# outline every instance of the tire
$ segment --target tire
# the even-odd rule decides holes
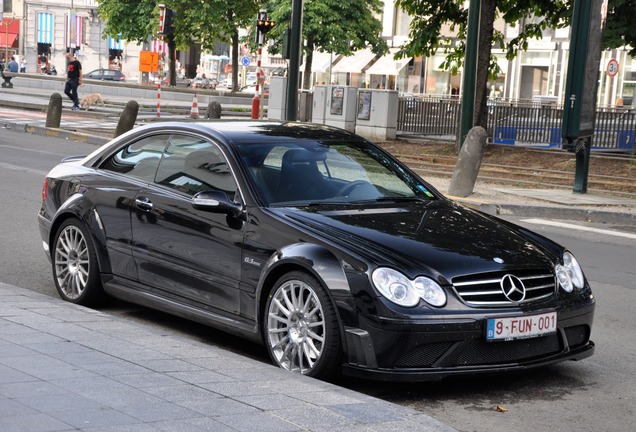
[[[313,277],[303,272],[293,271],[281,277],[269,294],[263,319],[264,340],[270,356],[275,364],[286,370],[321,379],[329,379],[339,372],[342,354],[340,328],[333,304],[322,285]]]
[[[101,283],[97,259],[93,243],[88,231],[78,219],[68,219],[57,229],[52,250],[52,271],[58,293],[63,300],[86,306],[93,306],[102,301],[105,296]]]

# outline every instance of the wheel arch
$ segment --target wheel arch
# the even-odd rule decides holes
[[[307,273],[317,279],[334,305],[334,309],[339,323],[343,350],[346,352],[346,339],[344,330],[345,326],[342,315],[343,307],[352,308],[352,299],[349,284],[341,260],[325,247],[315,244],[299,243],[287,246],[271,256],[266,264],[263,272],[264,276],[261,280],[258,290],[258,316],[257,320],[259,332],[263,338],[263,320],[268,296],[278,279],[282,276],[292,271],[299,271]]]
[[[53,246],[56,234],[60,226],[66,221],[70,219],[77,219],[87,228],[94,246],[99,268],[101,273],[111,273],[111,267],[106,248],[106,234],[102,223],[98,213],[94,205],[81,194],[76,194],[69,198],[58,210],[52,222],[49,234],[49,245],[52,245],[49,252],[52,256],[54,250]]]

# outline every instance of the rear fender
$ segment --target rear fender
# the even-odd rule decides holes
[[[95,248],[101,273],[111,273],[111,267],[106,248],[106,236],[102,222],[96,209],[90,201],[82,194],[77,193],[69,197],[62,205],[55,214],[49,235],[49,245],[51,245],[51,254],[55,235],[60,225],[69,218],[74,218],[79,219],[84,226],[88,229]]]

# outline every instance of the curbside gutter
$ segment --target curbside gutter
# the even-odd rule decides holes
[[[625,225],[636,225],[636,213],[632,213],[616,211],[608,211],[585,208],[580,208],[553,206],[546,206],[526,204],[496,203],[484,202],[458,197],[446,196],[450,199],[467,207],[495,216],[508,216],[535,217],[551,219],[559,219],[575,221]]]
[[[63,129],[51,128],[26,124],[20,124],[8,123],[3,125],[5,129],[17,132],[28,133],[40,136],[53,137],[86,143],[100,146],[110,141],[112,139],[106,137],[82,133]]]

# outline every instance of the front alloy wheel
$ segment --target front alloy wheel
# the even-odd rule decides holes
[[[292,272],[280,278],[270,295],[266,306],[265,327],[265,337],[269,353],[276,364],[286,370],[324,379],[334,374],[340,358],[340,335],[336,315],[332,304],[326,293],[317,280],[307,274],[299,272]]]
[[[84,305],[94,304],[103,293],[99,277],[99,271],[97,265],[97,261],[92,242],[86,230],[80,222],[70,218],[62,224],[58,230],[55,238],[53,252],[53,274],[59,295],[67,301]]]

